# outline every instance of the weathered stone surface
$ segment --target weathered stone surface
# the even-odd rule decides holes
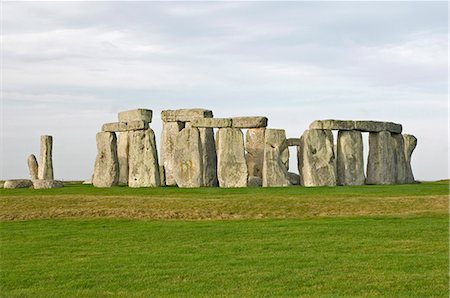
[[[175,176],[175,169],[174,152],[175,148],[176,138],[179,132],[185,127],[184,123],[180,122],[163,122],[163,127],[161,137],[161,144],[160,149],[161,163],[164,167],[166,180],[166,185],[171,186],[176,185]]]
[[[197,119],[193,119],[190,123],[191,127],[208,128],[222,128],[231,127],[232,123],[231,118],[199,118]]]
[[[265,134],[264,159],[262,175],[263,187],[267,187],[286,186],[290,185],[288,171],[289,150],[287,144],[285,130],[279,129],[266,129]]]
[[[33,188],[36,189],[43,189],[60,188],[64,186],[62,181],[56,180],[48,180],[38,179],[36,180],[32,180]]]
[[[174,152],[175,170],[175,179],[178,187],[185,188],[201,187],[203,184],[203,159],[202,157],[203,153],[199,129],[197,128],[184,128],[177,136]]]
[[[247,184],[248,187],[261,187],[262,185],[262,179],[260,177],[254,176],[249,176]]]
[[[301,140],[300,142],[300,138],[288,138],[287,141],[287,146],[300,146]]]
[[[160,185],[162,186],[166,186],[165,170],[163,165],[161,165],[159,166],[160,180]]]
[[[38,178],[40,179],[44,179],[53,180],[54,176],[53,172],[52,155],[52,136],[46,135],[42,135],[40,141],[41,141],[40,146],[40,159],[38,171]]]
[[[334,151],[333,138],[331,130],[321,130],[311,129],[305,131],[301,138],[301,144],[298,148],[298,167],[300,175],[300,183],[304,186],[336,186],[336,180],[335,157]]]
[[[8,189],[25,188],[29,188],[33,185],[31,180],[27,179],[15,179],[11,180],[6,180],[3,185],[3,188]]]
[[[213,114],[211,110],[201,109],[179,109],[177,110],[165,110],[161,112],[161,119],[165,122],[175,122],[179,121],[182,122],[189,122],[195,119],[200,118],[212,118]]]
[[[405,183],[414,183],[415,181],[411,165],[411,157],[413,152],[417,145],[417,139],[414,135],[405,134],[404,136],[403,134],[404,142],[404,151],[406,162],[406,179]]]
[[[235,117],[231,118],[232,122],[232,127],[237,128],[245,128],[249,129],[254,128],[262,128],[267,127],[268,122],[268,118],[266,117],[260,116],[256,116],[254,117]]]
[[[374,132],[369,134],[369,153],[367,167],[367,175],[366,184],[394,184],[396,181],[396,169],[392,137],[390,132],[386,131],[382,131],[380,132]]]
[[[107,132],[124,132],[137,130],[141,130],[148,129],[149,127],[149,123],[141,120],[134,120],[136,121],[123,122],[107,123],[102,126],[102,131]]]
[[[249,176],[255,176],[261,178],[262,182],[262,174],[264,159],[264,146],[265,132],[265,128],[255,128],[253,129],[248,129],[246,133],[245,146],[246,154],[245,156],[248,168],[248,172]]]
[[[297,174],[292,172],[288,172],[289,181],[291,185],[300,185],[300,176]]]
[[[407,183],[408,174],[407,173],[407,164],[404,147],[404,142],[403,135],[394,133],[391,133],[391,139],[393,147],[393,152],[395,168],[395,184],[403,184]]]
[[[246,187],[247,185],[248,171],[245,156],[243,133],[240,129],[232,128],[220,128],[217,132],[216,138],[217,158],[217,173],[220,187]]]
[[[348,131],[342,130],[338,132],[336,156],[337,176],[337,185],[363,185],[365,182],[364,167],[363,148],[362,133],[358,131]]]
[[[118,116],[119,122],[127,122],[139,120],[147,123],[151,123],[152,121],[152,110],[144,109],[136,109],[132,110],[124,111],[118,113]]]
[[[216,147],[214,137],[214,132],[212,128],[198,128],[200,134],[200,138],[202,151],[203,173],[203,181],[202,185],[204,186],[211,187],[218,186],[217,171],[217,162]]]
[[[128,163],[129,149],[129,134],[132,132],[123,132],[118,135],[117,145],[117,149],[119,168],[119,178],[118,183],[121,184],[126,184],[128,183],[129,167]]]
[[[354,128],[354,121],[350,120],[335,120],[329,119],[331,120],[318,120],[314,121],[310,124],[309,129],[330,130],[353,130]]]
[[[129,137],[129,172],[128,183],[129,187],[137,188],[140,187],[155,187],[160,186],[160,178],[158,158],[155,136],[153,130],[149,128],[149,129],[130,132]]]
[[[387,131],[395,133],[401,133],[402,131],[402,126],[403,125],[390,122],[370,121],[354,121],[355,125],[355,130],[357,130],[365,132],[376,132]]]
[[[38,179],[38,163],[36,158],[35,155],[31,154],[28,158],[27,160],[29,171],[30,177],[33,181],[33,179]]]
[[[93,185],[96,187],[110,187],[114,185],[117,185],[119,176],[119,169],[117,151],[117,139],[115,133],[107,132],[100,132],[96,134],[97,152],[97,156],[95,162],[93,179]]]

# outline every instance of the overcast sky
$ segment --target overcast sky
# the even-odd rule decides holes
[[[103,123],[117,121],[117,111],[146,107],[155,111],[152,126],[159,138],[161,131],[160,110],[196,107],[212,109],[216,117],[252,115],[264,115],[269,117],[269,127],[286,129],[288,137],[299,137],[314,119],[365,119],[394,121],[403,124],[404,132],[418,137],[418,146],[413,155],[413,169],[417,179],[430,180],[448,177],[448,120],[447,79],[448,53],[447,2],[31,2],[3,2],[3,84],[1,142],[1,179],[28,178],[27,156],[33,152],[38,157],[40,135],[49,134],[54,136],[54,166],[56,179],[85,179],[91,176],[96,153],[95,136]],[[291,170],[295,171],[296,157],[291,153]]]

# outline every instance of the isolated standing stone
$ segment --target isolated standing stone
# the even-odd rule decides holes
[[[413,152],[417,145],[417,139],[415,136],[406,134],[404,136],[403,134],[404,142],[404,150],[406,161],[406,182],[404,183],[414,183],[415,179],[412,171],[411,162],[411,157]]]
[[[367,168],[367,175],[366,184],[394,184],[396,181],[396,168],[391,133],[387,131],[383,131],[379,132],[374,132],[369,134],[369,152]]]
[[[279,129],[266,129],[265,135],[264,148],[264,159],[262,177],[263,187],[290,186],[287,163],[289,159],[289,154],[286,137],[285,130]]]
[[[408,174],[407,173],[407,164],[404,147],[404,142],[403,135],[396,133],[391,133],[391,139],[393,147],[393,151],[395,168],[395,184],[403,184],[407,183]]]
[[[364,167],[362,134],[358,131],[346,131],[342,130],[338,132],[336,157],[337,161],[337,185],[363,185],[365,182]]]
[[[95,162],[93,180],[93,185],[96,187],[110,187],[114,185],[117,185],[119,176],[119,169],[117,151],[117,139],[115,133],[107,132],[100,132],[96,134],[97,152],[97,156]]]
[[[217,132],[216,137],[217,159],[217,173],[220,187],[246,187],[247,185],[248,172],[245,157],[244,140],[242,130],[235,128],[220,128]]]
[[[128,174],[129,167],[128,163],[129,149],[129,134],[131,134],[131,132],[123,132],[119,134],[117,142],[118,164],[119,162],[119,179],[118,183],[121,184],[127,184],[128,182]]]
[[[203,186],[212,187],[218,186],[217,171],[217,160],[216,147],[214,137],[214,132],[212,128],[199,128],[200,138],[202,151],[203,177]]]
[[[161,163],[164,167],[166,180],[166,185],[171,186],[176,185],[175,176],[175,168],[174,155],[175,145],[177,134],[185,127],[184,123],[180,122],[163,122],[163,127],[161,137],[161,145],[160,149]]]
[[[201,187],[203,184],[203,155],[202,146],[199,129],[191,127],[192,128],[184,128],[181,132],[177,134],[176,143],[174,151],[175,171],[175,179],[178,186],[184,188]]]
[[[52,153],[52,136],[47,135],[43,135],[42,137],[41,135],[40,154],[40,161],[39,165],[38,178],[41,179],[53,180],[54,176],[53,176]]]
[[[146,130],[139,130],[131,132],[129,136],[129,172],[128,183],[129,187],[137,188],[140,187],[155,187],[160,186],[160,177],[158,159],[155,136],[154,131],[150,128]]]
[[[38,179],[38,165],[37,160],[35,156],[36,155],[31,154],[28,158],[27,160],[30,176],[32,180],[37,179]]]
[[[245,156],[248,168],[248,173],[250,177],[254,176],[258,177],[262,179],[262,174],[264,159],[264,148],[265,128],[256,128],[252,129],[248,129],[246,133],[245,146],[246,154]]]
[[[331,130],[321,130],[311,129],[305,131],[301,138],[301,144],[298,148],[298,168],[300,176],[300,183],[304,186],[336,186],[335,156],[334,152],[333,137]]]

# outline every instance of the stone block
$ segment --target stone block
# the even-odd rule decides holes
[[[142,121],[148,123],[152,123],[152,110],[144,109],[135,109],[133,110],[123,111],[118,113],[118,118],[119,122],[123,122]]]
[[[337,179],[337,185],[363,185],[365,182],[364,165],[363,148],[362,133],[358,131],[348,131],[342,130],[338,132],[336,155]]]
[[[102,131],[107,132],[124,132],[138,130],[144,130],[149,128],[149,123],[141,120],[134,120],[136,121],[123,122],[107,123],[102,126]]]
[[[117,139],[115,133],[109,132],[100,132],[96,134],[97,151],[97,155],[94,166],[93,185],[96,187],[110,187],[118,184],[119,174],[119,167],[117,151]],[[53,180],[51,179],[45,179],[48,180]]]
[[[288,138],[287,141],[287,146],[300,146],[301,140],[300,142],[300,138]]]
[[[390,122],[370,121],[354,121],[355,125],[355,130],[358,130],[364,132],[375,132],[388,131],[394,133],[401,133],[402,131],[402,126],[403,125]]]
[[[174,152],[175,170],[175,179],[179,188],[190,188],[201,187],[203,184],[203,161],[202,154],[203,154],[199,128],[185,128],[177,134]]]
[[[406,162],[406,182],[404,183],[414,183],[415,179],[413,173],[411,163],[411,157],[413,152],[417,145],[417,139],[414,135],[405,134],[404,136],[403,134],[404,142],[404,150]]]
[[[62,181],[56,180],[50,180],[39,179],[35,180],[32,180],[34,190],[35,189],[45,189],[60,188],[64,186]]]
[[[198,109],[187,109],[169,110],[165,110],[161,112],[161,119],[165,122],[178,122],[176,121],[185,122],[189,122],[195,119],[200,118],[212,118],[213,114],[211,110],[201,109],[196,108]]]
[[[354,128],[354,121],[348,120],[335,120],[331,119],[329,120],[318,120],[314,121],[310,124],[309,129],[330,130],[353,130]]]
[[[163,122],[163,125],[161,137],[160,153],[161,159],[161,163],[164,167],[165,171],[166,185],[169,186],[176,186],[175,175],[175,171],[176,165],[174,159],[174,152],[176,144],[176,138],[178,134],[186,125],[182,122]]]
[[[235,117],[231,118],[232,122],[232,127],[237,128],[249,129],[254,128],[262,128],[267,127],[268,122],[268,118],[266,117],[260,116],[257,116],[253,117]]]
[[[3,188],[8,189],[26,188],[30,188],[33,185],[31,180],[27,179],[14,179],[10,180],[6,180],[3,185]]]
[[[198,119],[193,119],[190,123],[191,127],[208,128],[222,128],[231,127],[232,123],[231,118],[196,118]]]
[[[32,180],[37,179],[38,179],[38,163],[36,158],[35,155],[32,154],[28,157],[27,162],[29,170],[30,177]]]
[[[391,133],[387,131],[381,131],[379,132],[373,132],[369,134],[369,153],[367,167],[367,173],[366,184],[396,184],[396,166],[394,154],[394,147]]]
[[[262,173],[264,161],[264,146],[265,132],[265,128],[251,128],[253,129],[248,129],[246,133],[245,144],[246,155],[245,156],[248,168],[248,172],[249,176],[254,176],[258,177],[262,179]]]
[[[266,129],[265,134],[265,139],[263,171],[262,173],[263,187],[273,187],[286,186],[290,185],[288,171],[289,152],[286,140],[285,130],[279,129]]]
[[[53,180],[54,177],[52,159],[52,144],[53,140],[52,136],[46,135],[42,135],[40,141],[41,139],[40,148],[40,161],[38,169],[38,178],[41,179]]]

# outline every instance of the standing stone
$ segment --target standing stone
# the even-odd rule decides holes
[[[404,140],[402,134],[395,133],[391,133],[391,139],[393,147],[393,151],[395,168],[395,183],[399,184],[403,184],[407,183],[408,174],[407,173],[407,164],[404,147]]]
[[[199,129],[191,127],[192,128],[184,128],[181,132],[177,134],[174,152],[175,169],[175,179],[178,187],[184,188],[201,187],[203,184],[203,155],[202,146]]]
[[[115,133],[109,132],[100,132],[96,134],[97,150],[97,156],[95,162],[93,180],[93,185],[96,187],[110,187],[114,185],[117,185],[119,176],[119,169],[117,151],[117,139]]]
[[[235,128],[220,128],[217,132],[216,137],[217,159],[217,172],[220,187],[246,187],[247,185],[248,172],[245,157],[244,140],[242,130]]]
[[[176,185],[175,176],[175,167],[174,156],[175,144],[177,135],[185,126],[183,122],[163,122],[163,127],[161,137],[161,154],[160,152],[161,159],[161,163],[164,167],[166,180],[166,185],[171,186]]]
[[[31,154],[28,158],[27,160],[29,171],[30,176],[32,180],[34,180],[38,179],[38,164],[35,155]]]
[[[396,180],[396,170],[393,146],[393,144],[390,131],[382,131],[380,132],[373,132],[369,134],[369,152],[367,168],[367,175],[366,184],[394,184]]]
[[[128,174],[129,167],[128,163],[129,149],[129,134],[131,134],[131,132],[123,132],[119,134],[117,144],[118,159],[119,167],[119,179],[118,183],[121,184],[127,184],[128,182]]]
[[[304,186],[336,186],[336,180],[335,157],[334,151],[333,138],[332,130],[321,130],[311,129],[305,131],[301,138],[301,143],[298,147],[298,168],[300,176],[300,183]]]
[[[262,179],[262,174],[264,159],[264,148],[265,128],[256,128],[252,129],[248,129],[246,133],[245,147],[246,153],[245,157],[247,162],[248,170],[249,177],[254,176],[258,177]]]
[[[289,186],[290,184],[288,170],[286,161],[289,159],[289,154],[286,137],[285,130],[277,129],[266,129],[264,145],[264,159],[262,175],[262,179],[263,187]]]
[[[358,131],[348,131],[340,130],[338,133],[336,154],[337,164],[337,181],[338,185],[363,185],[365,182],[364,167],[362,134]]]
[[[140,187],[155,187],[160,186],[160,177],[158,159],[155,136],[154,131],[150,128],[146,130],[140,130],[131,132],[129,136],[129,174],[128,183],[129,187],[137,188]]]
[[[288,172],[289,181],[291,185],[299,185],[300,183],[300,176],[297,174],[292,172]]]
[[[159,165],[160,181],[160,185],[162,186],[166,186],[165,170],[163,165]]]
[[[54,176],[53,176],[52,153],[52,136],[47,135],[43,135],[42,137],[41,135],[40,154],[40,160],[38,174],[38,178],[41,179],[49,180],[53,180]]]
[[[406,182],[404,183],[414,183],[415,179],[412,171],[411,162],[411,157],[413,152],[417,145],[417,139],[415,136],[406,134],[404,136],[403,134],[404,142],[404,150],[406,161]]]
[[[202,151],[203,177],[203,186],[212,187],[218,186],[217,171],[217,158],[215,142],[214,137],[214,132],[212,128],[199,128],[200,138]]]

